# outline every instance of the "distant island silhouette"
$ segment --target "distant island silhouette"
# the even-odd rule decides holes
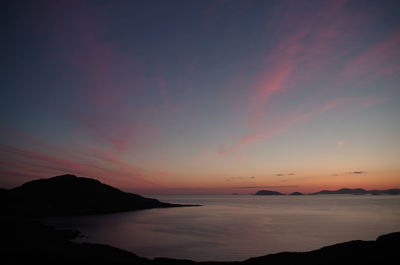
[[[283,195],[285,194],[276,191],[264,190],[259,190],[261,191],[257,191],[255,195]]]
[[[360,188],[353,189],[347,188],[341,188],[343,189],[335,190],[322,190],[318,192],[313,193],[305,194],[299,192],[295,192],[288,194],[281,193],[276,191],[266,190],[262,190],[258,191],[253,195],[309,195],[340,194],[361,195],[368,195],[366,194],[375,195],[400,195],[400,189],[394,188],[395,189],[379,190],[367,190]]]
[[[18,187],[8,190],[4,189],[0,190],[0,198],[2,202],[1,210],[0,214],[7,215],[34,216],[34,217],[55,216],[81,215],[104,214],[155,208],[179,207],[188,206],[199,206],[197,205],[184,205],[161,202],[155,199],[146,198],[139,195],[125,192],[118,189],[102,183],[95,179],[79,177],[72,175],[62,175],[46,179],[40,179],[28,182]]]
[[[306,195],[300,192],[293,192],[288,195]]]

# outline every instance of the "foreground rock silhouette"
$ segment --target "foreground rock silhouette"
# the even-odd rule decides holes
[[[157,208],[189,206],[195,205],[187,205],[173,204],[161,202],[155,199],[146,198],[136,194],[127,193],[98,181],[94,179],[78,177],[73,175],[63,175],[46,179],[42,179],[31,181],[10,190],[0,190],[0,198],[2,202],[0,209],[0,215],[12,215],[38,217],[51,216],[83,215],[96,214],[105,214],[118,212]]]
[[[210,264],[241,264],[245,265],[278,264],[328,264],[398,264],[400,256],[400,232],[380,236],[376,241],[352,241],[338,244],[307,252],[285,252],[253,258],[240,262],[196,262],[189,260],[182,260],[162,258],[150,259],[139,257],[132,253],[106,245],[86,243],[77,243],[70,240],[79,236],[79,232],[70,230],[59,230],[32,220],[10,217],[2,217],[0,221],[0,252],[2,264],[119,264],[162,265],[175,264],[179,265],[200,264],[205,265]]]

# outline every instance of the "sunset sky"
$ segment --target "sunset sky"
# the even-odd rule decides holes
[[[400,1],[318,1],[185,0],[175,1],[50,1],[10,1],[2,7],[0,138],[0,187],[11,188],[33,179],[49,177],[68,173],[97,179],[124,190],[143,194],[158,193],[252,193],[261,189],[308,192],[346,187],[371,189],[400,187]]]

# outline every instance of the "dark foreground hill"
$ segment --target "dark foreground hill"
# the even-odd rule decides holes
[[[35,217],[50,216],[81,215],[94,214],[103,214],[127,211],[155,208],[187,206],[192,205],[180,205],[161,202],[155,199],[146,198],[139,195],[124,192],[120,190],[100,182],[94,179],[78,177],[71,175],[64,175],[46,179],[41,179],[32,181],[10,190],[0,190],[0,197],[2,204],[0,210],[2,215],[37,216]]]
[[[52,227],[44,225],[36,221],[2,217],[0,221],[0,252],[2,264],[120,264],[143,265],[167,265],[171,264],[182,265],[219,265],[239,264],[248,265],[264,265],[289,264],[305,265],[322,264],[326,265],[341,264],[365,265],[380,264],[398,264],[400,256],[400,232],[381,236],[375,241],[352,241],[338,244],[307,252],[284,252],[250,259],[240,262],[196,262],[188,260],[181,260],[161,258],[151,259],[139,257],[132,253],[106,245],[86,243],[77,243],[70,240],[78,236],[79,232],[68,230],[58,230]],[[135,238],[131,240],[139,240]]]

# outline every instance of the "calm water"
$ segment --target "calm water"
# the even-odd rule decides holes
[[[99,216],[70,217],[66,218],[51,218],[48,222],[59,227],[77,229],[88,237],[80,241],[102,243],[128,250],[138,255],[151,258],[160,257],[182,258],[203,261],[207,260],[222,261],[242,260],[252,257],[283,251],[302,251],[311,250],[335,243],[357,239],[374,240],[379,235],[400,230],[400,196],[384,196],[329,195],[307,196],[267,196],[233,195],[154,195],[152,197],[168,202],[181,203],[203,204],[203,207],[191,207],[148,210]]]

